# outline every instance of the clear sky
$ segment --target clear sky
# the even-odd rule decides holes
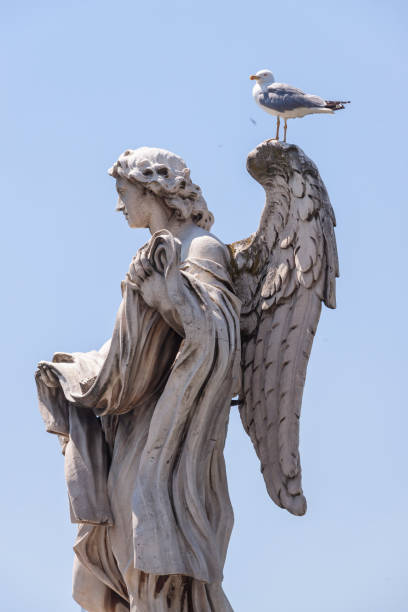
[[[256,229],[263,205],[263,191],[245,172],[246,156],[259,142],[274,135],[275,120],[254,105],[249,74],[270,67],[277,79],[330,99],[351,99],[352,105],[333,116],[314,116],[289,122],[288,141],[298,144],[318,165],[336,212],[341,275],[338,285],[338,310],[323,312],[308,372],[301,423],[301,449],[308,514],[299,519],[276,507],[267,495],[253,449],[233,408],[226,451],[231,496],[235,512],[235,525],[226,564],[224,587],[236,612],[405,612],[408,608],[407,555],[407,387],[406,330],[407,124],[407,6],[405,2],[241,1],[134,1],[76,0],[27,2],[2,2],[1,36],[2,92],[0,99],[1,120],[2,230],[2,421],[0,445],[2,476],[0,515],[2,539],[0,565],[2,611],[65,612],[79,610],[71,598],[70,578],[75,527],[70,524],[61,457],[57,440],[45,432],[38,410],[33,377],[36,361],[50,358],[54,351],[86,351],[100,346],[110,335],[120,298],[120,283],[135,252],[149,237],[144,230],[129,230],[122,216],[115,213],[115,184],[105,171],[124,149],[147,145],[168,148],[184,157],[216,217],[214,232],[227,243],[244,237]]]

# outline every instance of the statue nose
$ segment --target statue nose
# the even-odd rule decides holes
[[[115,211],[121,212],[125,210],[125,206],[120,197],[119,196],[116,207]]]

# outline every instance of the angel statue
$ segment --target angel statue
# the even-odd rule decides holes
[[[254,443],[269,494],[278,505],[299,516],[307,510],[302,491],[298,441],[300,408],[307,364],[323,300],[328,307],[335,308],[335,278],[338,271],[332,207],[316,166],[295,146],[267,140],[248,156],[248,171],[266,190],[266,202],[258,230],[247,239],[227,246],[209,231],[214,220],[183,159],[169,151],[146,147],[125,151],[109,170],[119,194],[117,210],[123,213],[130,227],[148,227],[153,237],[136,254],[121,285],[122,298],[111,339],[98,350],[85,353],[56,353],[51,361],[40,361],[36,375],[40,408],[48,432],[58,435],[65,458],[65,471],[72,522],[78,523],[73,576],[73,597],[87,612],[225,612],[233,610],[222,589],[223,568],[233,521],[223,453],[231,404],[238,403],[243,425]]]

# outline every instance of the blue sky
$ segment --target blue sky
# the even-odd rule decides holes
[[[225,569],[224,587],[236,612],[404,612],[408,609],[406,508],[408,504],[407,471],[406,249],[407,193],[406,183],[407,11],[405,2],[251,2],[111,2],[91,0],[58,2],[40,1],[3,3],[0,36],[3,92],[0,98],[2,139],[0,171],[3,179],[2,284],[3,349],[1,358],[3,411],[0,446],[2,473],[2,549],[0,575],[4,611],[69,612],[79,609],[71,599],[70,579],[75,529],[70,523],[58,440],[45,433],[38,411],[32,373],[38,360],[50,358],[54,351],[91,350],[109,338],[120,299],[120,282],[134,253],[148,239],[145,230],[130,230],[115,211],[114,183],[105,171],[125,148],[146,145],[166,147],[184,157],[216,218],[214,232],[227,243],[244,237],[256,229],[263,205],[263,191],[245,172],[246,155],[261,141],[274,135],[275,121],[253,104],[249,74],[270,67],[277,79],[330,99],[351,99],[352,105],[333,116],[314,116],[289,122],[288,141],[297,144],[317,163],[336,212],[341,274],[338,284],[338,310],[323,312],[309,367],[301,423],[301,449],[308,514],[300,519],[274,506],[266,493],[255,454],[234,409],[231,418],[226,454],[235,525]]]

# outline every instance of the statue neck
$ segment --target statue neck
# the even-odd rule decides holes
[[[202,233],[202,230],[190,219],[179,219],[168,209],[161,208],[156,214],[152,214],[149,224],[149,229],[152,234],[162,229],[166,229],[182,242],[187,239],[192,235],[196,235],[198,229],[198,233]]]

